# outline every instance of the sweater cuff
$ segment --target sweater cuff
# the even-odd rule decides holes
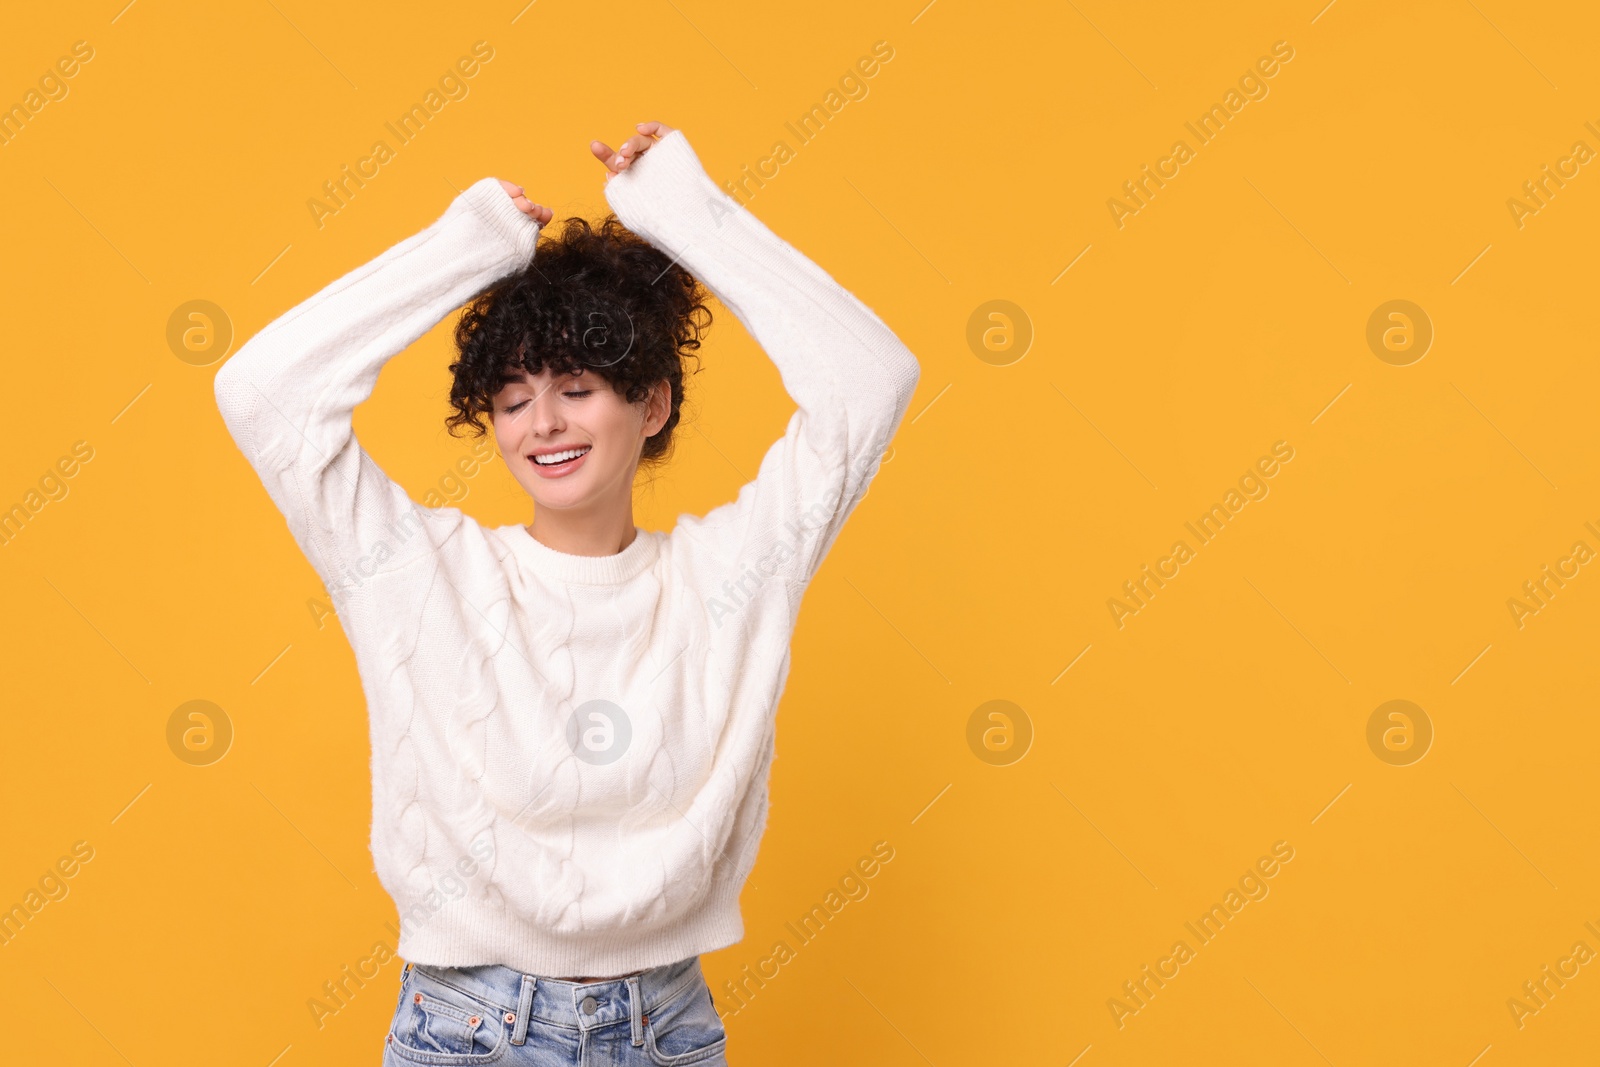
[[[516,253],[518,264],[525,264],[532,259],[541,227],[537,221],[520,211],[495,177],[486,177],[476,182],[458,197],[457,202],[469,208],[504,241],[508,249]]]
[[[649,148],[624,171],[606,182],[604,193],[606,199],[621,220],[632,230],[654,232],[660,223],[708,214],[714,220],[718,218],[715,209],[719,207],[728,214],[743,210],[741,205],[726,194],[707,174],[683,131],[677,128]]]

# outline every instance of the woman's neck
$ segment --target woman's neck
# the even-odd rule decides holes
[[[620,517],[594,518],[566,516],[561,513],[536,512],[534,521],[524,527],[530,536],[552,550],[571,555],[596,557],[614,555],[626,549],[639,536],[630,509]]]

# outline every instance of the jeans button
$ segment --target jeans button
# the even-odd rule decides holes
[[[596,1014],[597,1008],[597,1000],[592,996],[586,996],[581,1003],[581,1010],[586,1015],[592,1015]]]

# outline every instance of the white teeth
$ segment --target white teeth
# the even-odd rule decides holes
[[[586,447],[534,457],[534,462],[539,465],[554,465],[575,458],[586,453],[591,448]]]

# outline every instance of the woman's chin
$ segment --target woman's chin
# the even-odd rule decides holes
[[[581,511],[594,506],[598,501],[591,485],[561,481],[553,482],[541,480],[531,486],[525,486],[536,507],[553,511]]]

